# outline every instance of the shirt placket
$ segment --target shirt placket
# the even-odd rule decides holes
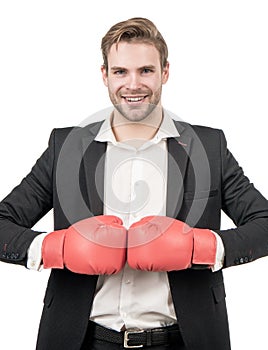
[[[139,198],[141,195],[139,187],[142,180],[142,160],[138,156],[139,151],[133,151],[133,155],[130,160],[130,168],[129,175],[130,173],[129,186],[129,197],[130,199],[129,204],[128,227],[134,222],[138,221],[140,218],[140,210],[142,207],[142,203],[140,203]],[[119,305],[120,313],[126,327],[128,328],[131,324],[132,319],[133,315],[129,313],[129,310],[133,310],[133,288],[135,284],[135,279],[136,271],[132,269],[126,264],[126,265],[123,271],[120,297],[120,301]]]

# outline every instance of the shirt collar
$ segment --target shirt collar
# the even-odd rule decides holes
[[[158,131],[152,139],[148,141],[150,144],[154,144],[159,142],[164,139],[172,137],[179,137],[180,135],[175,125],[173,120],[166,110],[164,110],[164,112],[163,119]],[[111,123],[111,115],[104,120],[104,121],[100,129],[95,138],[96,141],[103,142],[110,142],[115,145],[119,143],[116,139],[112,130]]]

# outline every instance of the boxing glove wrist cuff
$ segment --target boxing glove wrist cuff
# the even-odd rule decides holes
[[[215,236],[213,232],[207,229],[199,229],[195,228],[193,229],[194,233],[193,237],[194,241],[193,253],[192,262],[194,264],[202,264],[212,266],[215,264],[216,259],[217,241]]]
[[[66,229],[56,231],[52,232],[46,236],[43,242],[42,247],[42,251],[43,267],[46,268],[56,268],[63,269],[64,267],[63,251]]]

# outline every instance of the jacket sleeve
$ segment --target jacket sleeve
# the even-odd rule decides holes
[[[52,184],[54,155],[54,129],[51,134],[48,147],[38,160],[29,173],[21,182],[18,186],[13,189],[11,193],[4,198],[0,204],[0,260],[5,262],[23,265],[26,266],[27,262],[27,251],[34,238],[40,233],[31,229],[36,223],[42,217],[52,208],[53,198]]]
[[[237,162],[227,147],[224,135],[221,132],[221,153],[222,193],[222,209],[233,221],[236,227],[232,229],[216,231],[222,239],[225,251],[225,260],[224,267],[235,265],[243,264],[268,255],[268,203],[266,199],[254,186],[244,174],[242,169]]]

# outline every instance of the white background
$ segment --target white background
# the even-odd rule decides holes
[[[268,10],[266,1],[231,0],[173,1],[110,1],[28,0],[1,0],[0,5],[0,108],[1,126],[0,149],[1,165],[0,197],[7,195],[29,170],[45,148],[52,128],[76,125],[93,113],[110,105],[106,89],[102,83],[100,72],[101,58],[100,39],[114,23],[135,16],[147,17],[155,22],[169,45],[170,79],[163,89],[163,106],[188,122],[222,128],[227,138],[229,147],[250,179],[263,194],[268,197],[267,169],[267,155],[268,142],[266,124],[268,113],[267,99],[268,95]],[[232,345],[233,350],[268,349],[267,326],[268,298],[267,257],[252,263],[224,270]],[[18,266],[0,263],[0,325],[1,349],[15,349],[34,350],[43,297],[49,271],[33,272]],[[52,231],[52,217],[50,213],[36,225],[36,229]],[[222,228],[234,225],[223,217]]]

